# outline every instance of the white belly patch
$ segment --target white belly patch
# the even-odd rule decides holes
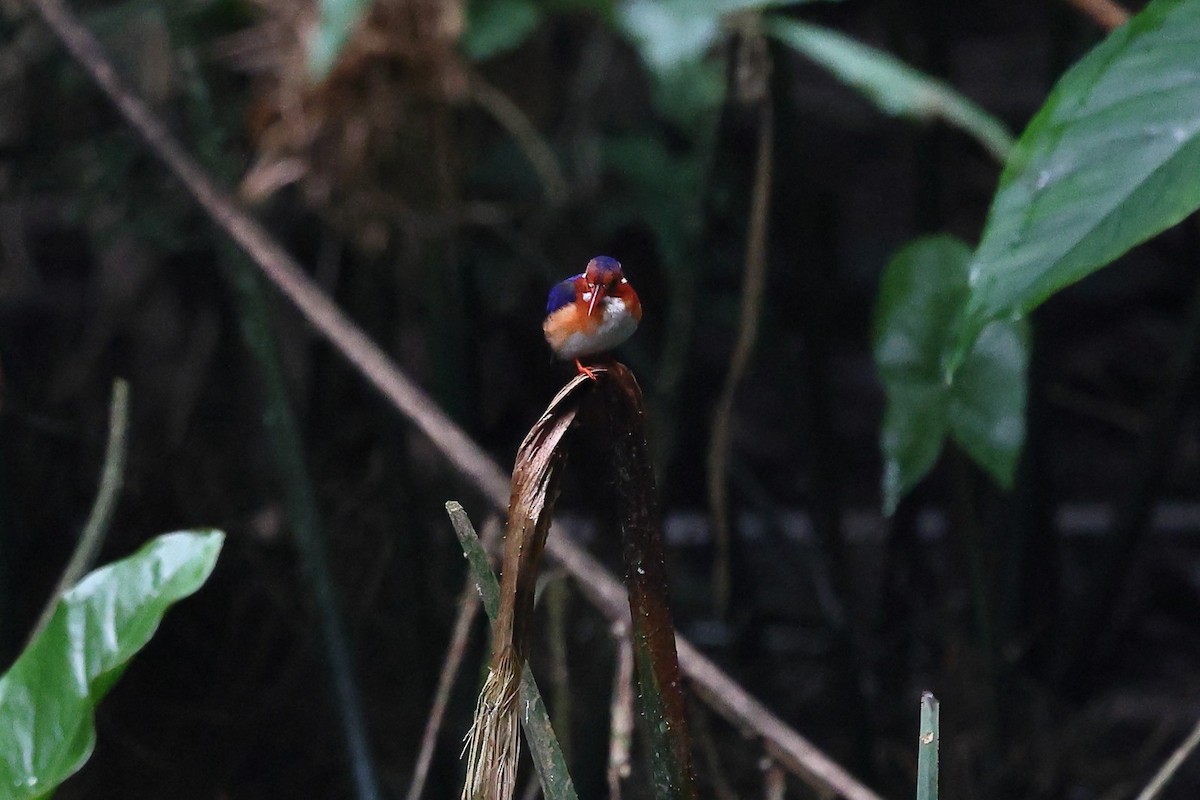
[[[628,310],[621,299],[605,297],[601,302],[603,306],[603,317],[593,332],[589,333],[576,332],[569,335],[558,350],[558,356],[565,360],[569,360],[610,350],[627,340],[634,332],[638,325],[638,321]]]

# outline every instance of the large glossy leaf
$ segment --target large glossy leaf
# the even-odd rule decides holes
[[[1028,341],[1026,326],[1021,321],[997,321],[986,328],[952,382],[945,379],[940,362],[953,334],[952,325],[967,299],[970,248],[951,236],[922,238],[901,250],[889,264],[883,277],[876,315],[875,359],[888,397],[881,438],[884,461],[883,492],[885,510],[890,514],[900,499],[933,467],[948,434],[1002,485],[1010,484],[1023,439]]]
[[[885,53],[834,31],[791,19],[771,18],[767,31],[785,44],[826,69],[840,80],[863,94],[885,113],[922,121],[940,118],[970,134],[1001,162],[1006,159],[1013,145],[1012,138],[1003,123],[945,83],[923,73]]]
[[[1117,30],[1063,76],[1019,140],[1000,181],[981,242],[971,265],[971,296],[946,366],[952,372],[985,324],[994,319],[1026,313],[1055,292],[1114,260],[1128,249],[1183,219],[1200,205],[1200,3],[1196,0],[1155,0],[1125,26]]]
[[[175,533],[156,538],[131,557],[92,572],[64,594],[46,628],[26,649],[0,681],[0,796],[14,800],[45,797],[85,762],[95,745],[94,708],[120,675],[129,659],[147,643],[170,604],[196,591],[210,575],[223,542],[223,533],[209,531],[197,533]]]

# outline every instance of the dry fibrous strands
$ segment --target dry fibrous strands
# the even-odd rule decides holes
[[[566,451],[561,445],[577,414],[578,389],[590,380],[581,374],[565,386],[556,396],[519,447],[514,469],[502,569],[500,605],[492,633],[493,652],[489,673],[480,692],[473,722],[464,747],[468,767],[462,795],[463,800],[511,800],[514,794],[519,752],[519,725],[518,702],[521,673],[527,659],[529,622],[533,609],[538,567],[544,550]]]

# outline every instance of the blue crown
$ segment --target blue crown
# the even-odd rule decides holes
[[[607,256],[597,256],[591,260],[603,271],[606,272],[616,271],[621,269],[621,264],[614,258]]]

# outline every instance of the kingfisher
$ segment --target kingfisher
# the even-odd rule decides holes
[[[580,361],[581,357],[607,352],[628,339],[636,329],[643,314],[637,293],[624,276],[622,266],[616,259],[606,256],[597,256],[589,261],[585,271],[557,283],[549,292],[546,317],[543,326],[545,336],[556,356],[563,360],[573,360],[579,372],[595,380],[595,374]]]

